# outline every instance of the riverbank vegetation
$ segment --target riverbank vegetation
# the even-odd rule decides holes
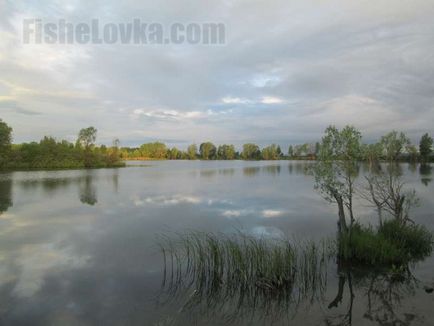
[[[112,146],[95,146],[95,139],[90,138],[91,142],[79,140],[74,144],[64,140],[58,141],[51,137],[45,137],[39,142],[35,142],[12,145],[12,128],[0,120],[0,167],[19,168],[38,168],[93,167],[118,166],[120,160],[195,160],[199,159],[204,160],[318,160],[320,153],[320,142],[290,145],[285,152],[280,145],[272,144],[262,148],[258,145],[253,143],[245,143],[239,152],[233,144],[216,145],[211,142],[204,142],[198,145],[192,144],[184,150],[168,146],[161,142],[155,142],[145,143],[138,147],[125,147],[119,148],[119,141],[115,140]],[[422,136],[418,146],[412,144],[407,136],[403,132],[392,131],[373,143],[360,143],[360,151],[359,160],[374,164],[380,161],[427,162],[434,162],[432,137],[427,133]],[[93,132],[97,133],[92,126],[81,131]]]
[[[72,143],[65,140],[58,141],[52,137],[47,136],[38,142],[34,142],[18,144],[12,144],[12,128],[0,120],[0,169],[4,170],[53,169],[88,168],[117,167],[124,166],[120,158],[119,144],[116,140],[111,147],[101,146],[96,146],[95,143],[97,135],[97,130],[92,127],[83,129],[79,132],[76,143]]]
[[[346,318],[351,318],[354,296],[353,279],[361,283],[366,276],[373,275],[370,285],[380,278],[394,281],[401,280],[405,283],[413,279],[409,270],[410,265],[431,255],[434,243],[433,233],[423,226],[417,224],[411,217],[411,210],[418,202],[415,190],[407,188],[401,178],[400,170],[395,167],[405,137],[397,133],[388,134],[383,141],[388,150],[371,156],[372,162],[377,162],[385,156],[387,165],[371,164],[362,181],[358,176],[364,153],[361,133],[351,125],[341,129],[329,126],[318,146],[317,162],[309,167],[315,181],[315,187],[328,202],[337,205],[338,227],[335,239],[324,239],[316,242],[310,241],[298,242],[285,239],[260,238],[238,233],[232,235],[192,232],[171,237],[166,235],[159,242],[164,259],[164,269],[163,288],[167,289],[169,296],[174,296],[180,291],[194,290],[187,300],[186,306],[196,307],[205,301],[207,309],[220,309],[219,303],[229,300],[237,301],[237,307],[256,307],[259,302],[263,302],[263,310],[275,309],[274,303],[288,313],[290,307],[296,308],[302,300],[322,299],[325,290],[329,261],[336,262],[339,279],[337,295],[328,306],[329,310],[336,307],[342,302],[345,283],[348,282],[351,304]],[[364,225],[354,204],[356,198],[367,202],[378,216],[377,226]],[[259,155],[259,149],[250,143],[246,149],[252,155]],[[369,315],[376,315],[369,307]],[[369,288],[368,295],[374,293]]]
[[[433,233],[422,226],[418,226],[410,216],[410,209],[419,203],[414,189],[407,189],[401,177],[400,170],[396,168],[396,163],[399,159],[399,153],[406,140],[403,134],[392,133],[382,138],[386,149],[385,153],[388,164],[384,167],[376,164],[371,165],[363,183],[357,181],[358,172],[363,155],[362,134],[352,126],[347,126],[340,130],[332,126],[326,129],[325,134],[319,147],[317,162],[311,169],[315,180],[315,187],[327,201],[336,205],[338,212],[338,231],[339,259],[351,264],[356,264],[376,266],[389,266],[397,264],[406,264],[412,261],[422,259],[431,254],[434,242]],[[365,200],[376,209],[378,216],[378,225],[376,230],[369,226],[362,226],[354,206],[355,196]],[[381,158],[379,153],[371,158],[373,162],[378,162]]]
[[[193,144],[187,147],[185,151],[174,147],[170,148],[165,144],[161,142],[154,142],[152,143],[146,143],[137,148],[125,147],[121,148],[121,157],[125,160],[144,160],[151,159],[162,160],[166,159],[175,160],[179,159],[188,160],[194,160],[198,159],[207,160],[294,160],[314,160],[318,159],[320,148],[320,143],[307,143],[299,145],[289,145],[287,152],[283,151],[280,145],[272,144],[261,149],[259,145],[252,143],[245,143],[238,152],[233,144],[223,144],[218,146],[210,142],[204,142],[199,145]],[[428,134],[424,134],[421,139],[418,147],[410,142],[409,138],[402,132],[393,131],[380,138],[378,142],[366,144],[361,143],[359,160],[368,162],[372,164],[378,161],[388,161],[392,159],[396,161],[411,162],[429,162],[434,160],[432,148],[433,140]]]

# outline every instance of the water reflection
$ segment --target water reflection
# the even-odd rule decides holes
[[[427,163],[422,163],[424,164],[420,164],[419,169],[419,173],[421,177],[421,182],[426,186],[430,185],[429,184],[432,180],[432,169],[431,164]]]
[[[252,177],[257,175],[260,171],[260,167],[244,167],[243,170],[243,175],[248,177]]]
[[[398,269],[394,271],[368,271],[370,270],[338,266],[338,271],[339,279],[336,297],[328,304],[328,309],[332,311],[341,307],[343,311],[325,319],[325,325],[353,325],[353,317],[354,313],[353,308],[356,304],[356,302],[364,304],[364,309],[363,318],[377,325],[397,325],[410,326],[416,319],[414,314],[402,311],[401,303],[403,299],[407,299],[415,295],[416,291],[419,287],[417,279],[411,273],[409,266],[402,266]],[[345,295],[348,298],[345,303],[344,299]]]
[[[273,240],[248,236],[231,236],[195,233],[190,233],[177,240],[163,237],[160,243],[165,260],[162,288],[160,303],[167,305],[175,301],[182,306],[184,313],[199,318],[201,324],[207,324],[216,316],[223,316],[227,324],[236,325],[242,321],[269,321],[295,316],[299,307],[305,303],[324,300],[327,278],[327,262],[331,249],[326,242],[294,245],[281,240]],[[207,316],[203,321],[201,316]]]
[[[83,180],[81,180],[79,188],[79,197],[81,202],[92,206],[96,204],[97,202],[97,192],[96,188],[93,183],[93,176],[91,175],[86,175]]]
[[[66,192],[72,187],[78,188],[78,198],[81,203],[93,206],[98,202],[97,189],[96,183],[97,183],[102,179],[104,179],[111,183],[114,193],[119,191],[119,169],[112,169],[108,175],[100,176],[98,170],[84,170],[78,171],[78,175],[74,175],[65,177],[54,176],[50,176],[51,172],[46,176],[39,177],[37,174],[34,178],[24,179],[18,179],[15,183],[20,190],[29,191],[33,193],[41,189],[46,196],[50,197],[61,192]],[[8,178],[0,179],[0,187],[12,187],[12,179]],[[6,190],[0,188],[0,192],[4,193],[5,198],[0,200],[6,204],[6,197],[10,198],[10,202],[12,203],[11,196],[6,196]]]
[[[299,301],[298,295],[302,296],[296,284],[287,283],[287,290],[279,293],[261,284],[236,290],[232,287],[216,287],[210,292],[199,295],[196,288],[185,282],[176,294],[159,297],[166,304],[155,306],[155,297],[160,289],[162,262],[155,244],[155,234],[165,232],[168,228],[176,232],[199,230],[206,232],[229,232],[240,228],[253,235],[279,238],[296,234],[302,237],[319,238],[324,235],[333,235],[335,231],[335,213],[313,190],[311,177],[304,177],[308,162],[177,162],[151,162],[152,167],[136,167],[117,170],[18,172],[0,175],[0,211],[7,212],[0,216],[0,324],[9,325],[220,325],[224,324],[257,326],[262,325],[324,325],[326,315],[330,322],[338,323],[340,315],[345,314],[350,303],[347,270],[341,269],[338,274],[334,258],[328,261],[326,271],[317,274],[316,289]],[[384,314],[378,309],[382,300],[374,290],[388,291],[388,281],[400,291],[407,294],[405,287],[390,274],[373,276],[349,269],[354,296],[352,325],[377,325]],[[405,316],[418,316],[410,324],[428,324],[432,315],[432,296],[416,288],[414,296],[411,292],[403,297],[402,306],[393,300],[394,315],[406,324]],[[418,221],[433,229],[432,182],[426,187],[421,184],[419,172],[411,175],[404,164],[407,181],[418,185],[422,200],[417,215]],[[416,269],[418,278],[431,286],[433,258]],[[343,297],[336,307],[327,308],[338,292],[341,273],[345,276]],[[370,295],[371,305],[369,309],[367,294],[371,281],[373,290]],[[365,215],[375,215],[375,211],[367,207]],[[281,168],[265,168],[281,164]],[[196,304],[183,306],[190,300]],[[215,171],[202,173],[205,169]]]
[[[219,175],[228,176],[233,176],[235,172],[235,169],[233,168],[227,168],[223,169],[219,169]]]
[[[9,174],[0,174],[0,215],[4,212],[5,212],[13,205],[12,198],[12,179],[11,179]]]
[[[269,165],[262,167],[262,170],[266,173],[270,175],[277,176],[279,175],[281,170],[281,166],[279,165]]]
[[[320,246],[307,243],[302,246],[290,245],[293,254],[285,253],[285,245],[280,248],[280,242],[271,242],[265,246],[262,237],[259,241],[252,238],[239,242],[225,236],[190,234],[177,241],[167,240],[165,244],[161,242],[165,263],[161,292],[159,298],[159,304],[166,305],[176,304],[181,306],[180,314],[168,317],[176,325],[186,323],[214,325],[213,320],[222,320],[223,325],[258,324],[279,324],[286,320],[296,320],[299,313],[303,316],[313,306],[321,306],[328,311],[323,321],[326,326],[359,325],[364,319],[376,325],[398,325],[409,326],[420,321],[414,313],[407,311],[402,305],[402,301],[415,295],[419,287],[419,282],[412,273],[408,264],[390,269],[366,269],[345,265],[333,254],[336,250],[330,245]],[[363,314],[354,318],[354,307]],[[334,274],[338,277],[330,282],[329,273]],[[275,265],[278,259],[282,259],[282,265]]]
[[[210,170],[202,170],[200,171],[200,175],[201,177],[210,178],[215,177],[217,174],[217,170],[213,170],[209,169]]]

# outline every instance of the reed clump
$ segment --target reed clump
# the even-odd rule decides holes
[[[325,287],[326,279],[326,267],[328,260],[336,253],[334,241],[323,241],[316,243],[312,241],[294,242],[251,237],[240,233],[230,235],[210,233],[193,232],[179,235],[174,238],[165,237],[160,243],[165,259],[165,279],[164,284],[171,288],[175,288],[181,284],[193,285],[197,293],[214,293],[222,291],[240,294],[253,293],[259,290],[270,294],[289,295],[296,293],[300,296],[315,292]]]

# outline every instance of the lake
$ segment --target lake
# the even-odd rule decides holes
[[[310,162],[268,161],[251,162],[237,161],[148,161],[144,162],[130,162],[128,167],[119,169],[13,172],[0,174],[0,325],[297,325],[434,325],[434,294],[425,292],[424,285],[434,285],[434,256],[411,267],[412,278],[402,280],[361,271],[346,280],[331,260],[319,292],[298,302],[296,307],[283,306],[276,296],[261,298],[253,305],[229,294],[210,301],[206,297],[196,305],[186,304],[195,290],[188,287],[168,291],[162,287],[163,261],[157,238],[195,230],[226,233],[241,232],[255,237],[274,238],[317,239],[336,236],[337,210],[315,191],[312,177],[304,172]],[[415,164],[400,164],[407,187],[416,189],[421,204],[411,212],[412,219],[434,231],[434,194],[433,169]],[[365,223],[376,223],[375,209],[357,199],[356,210],[358,218]],[[333,305],[339,282],[352,282],[352,296],[346,287],[339,304]]]

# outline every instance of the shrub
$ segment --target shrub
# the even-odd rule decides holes
[[[433,234],[424,227],[416,225],[404,225],[395,220],[391,220],[384,223],[378,230],[374,230],[371,226],[365,227],[357,223],[353,227],[350,233],[343,234],[340,239],[339,243],[340,255],[346,262],[355,264],[384,266],[391,265],[399,265],[423,259],[431,254],[433,247]]]
[[[411,260],[419,260],[425,258],[431,254],[434,241],[433,233],[429,231],[423,226],[414,224],[412,225],[404,225],[395,220],[391,220],[384,223],[382,227],[380,227],[378,233],[381,236],[389,241],[399,248],[406,259]]]

